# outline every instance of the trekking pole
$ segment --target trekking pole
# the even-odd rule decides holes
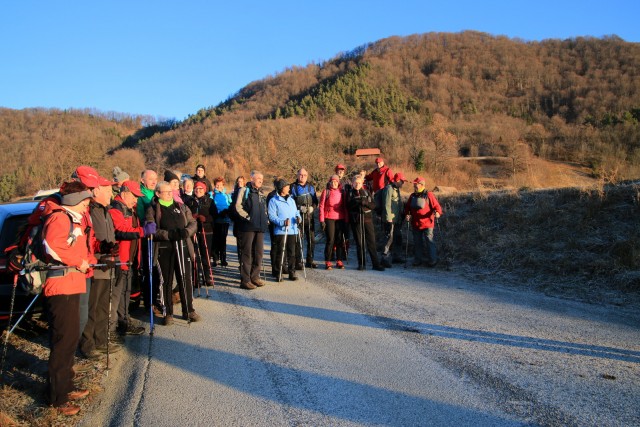
[[[200,247],[198,242],[197,234],[193,236],[193,240],[195,259],[195,267],[193,271],[192,278],[192,282],[195,289],[197,284],[198,292],[197,296],[194,293],[194,297],[197,298],[201,296],[201,287],[202,289],[200,278],[200,273],[205,274],[200,268],[201,263],[202,265],[202,260],[200,252]],[[197,262],[200,261],[200,264]]]
[[[281,261],[279,271],[278,281],[281,282],[282,280],[282,273],[285,254],[286,248],[287,235],[289,226],[287,224],[285,227],[285,232],[283,242],[283,248],[281,257]],[[291,267],[292,266],[288,267],[291,268]]]
[[[189,326],[191,322],[188,311],[188,303],[186,293],[185,272],[184,263],[184,259],[182,258],[184,254],[182,250],[183,240],[175,241],[176,256],[178,263],[181,277],[180,281],[183,283],[178,282],[178,287],[181,292],[182,303],[187,307],[187,320]]]
[[[6,334],[4,342],[2,358],[0,365],[0,376],[4,371],[4,367],[6,356],[8,344],[8,340],[10,332],[9,330],[11,325],[11,319],[12,321],[14,307],[16,291],[17,286],[18,274],[14,274],[14,279],[10,307],[10,311],[8,321]]]
[[[408,265],[408,251],[409,241],[410,221],[408,220],[406,221],[407,225],[407,232],[405,250],[405,259],[404,268],[406,269]]]
[[[32,301],[30,303],[25,310],[19,319],[18,319],[9,332],[10,335],[15,329],[26,315],[33,305],[38,298],[41,294],[39,293],[40,294],[36,294]]]
[[[211,264],[210,256],[206,239],[206,235],[203,226],[202,231],[202,239],[204,243],[205,253],[209,270],[210,277],[212,281],[213,284],[214,282],[214,276]],[[209,298],[209,296],[207,280],[205,278],[205,286],[206,298]],[[204,263],[203,265],[203,270],[204,270]],[[201,264],[202,262],[202,257],[201,259]],[[204,271],[203,271],[203,275],[204,275]]]
[[[148,251],[148,262],[149,272],[148,276],[149,284],[149,299],[150,321],[150,335],[153,335],[154,331],[153,297],[153,236],[151,233],[148,237],[148,243],[147,247]]]
[[[365,267],[366,263],[366,256],[365,249],[366,239],[365,235],[364,218],[364,214],[361,210],[360,215],[360,230],[361,236],[360,241],[361,239],[360,251],[362,259],[362,266]]]
[[[109,346],[110,342],[111,319],[112,303],[113,285],[113,281],[114,277],[113,268],[110,268],[109,289],[109,310],[108,314],[107,335],[107,346],[106,367],[106,371],[110,370],[110,350]]]
[[[300,246],[300,255],[302,260],[304,260],[303,240],[302,239],[300,229],[301,228],[297,227],[298,232],[297,237],[298,235],[298,239]],[[306,282],[306,267],[305,262],[302,263],[303,267],[303,276]]]

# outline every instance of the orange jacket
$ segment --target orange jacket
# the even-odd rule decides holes
[[[87,244],[87,237],[84,231],[81,216],[70,212],[66,213],[58,208],[53,210],[51,205],[47,207],[52,211],[47,217],[43,229],[43,243],[46,253],[54,260],[69,267],[64,274],[56,275],[49,273],[43,287],[45,296],[80,294],[86,292],[86,275],[75,268],[82,266],[83,261],[90,262],[91,256]],[[70,218],[73,218],[73,234],[75,238],[72,242],[69,235],[70,229]]]

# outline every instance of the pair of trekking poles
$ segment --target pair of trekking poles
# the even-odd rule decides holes
[[[288,223],[285,227],[285,231],[283,243],[283,246],[279,271],[278,280],[280,283],[283,279],[282,276],[284,261],[286,250],[286,245],[289,227]],[[296,226],[298,230],[298,233],[296,233],[296,240],[300,247],[300,252],[303,268],[303,276],[306,281],[306,267],[304,263],[303,239],[301,238],[301,234],[300,229]],[[288,267],[291,269],[291,266]],[[295,269],[295,265],[293,268]],[[304,222],[303,227],[304,229]]]
[[[21,274],[25,274],[25,270],[15,274],[13,283],[8,322],[3,348],[2,361],[0,364],[0,374],[4,373],[4,367],[8,345],[9,337],[23,320],[40,296],[42,292],[37,293],[28,305],[16,322],[11,327],[11,322],[15,305],[15,299],[17,288],[18,278]],[[115,263],[111,266],[105,263],[89,264],[89,268],[96,268],[109,267],[111,272],[109,296],[110,300],[109,307],[109,313],[107,329],[107,369],[109,369],[109,327],[111,323],[111,298],[113,290],[113,268],[119,266],[130,266],[130,262]],[[56,271],[70,269],[70,266],[58,265],[37,267],[32,270],[39,271]]]
[[[406,270],[408,263],[408,256],[409,238],[410,226],[410,222],[407,218],[406,224],[407,222],[407,234],[405,248],[405,262],[404,267]],[[435,220],[437,231],[438,229],[438,234],[441,234],[441,229],[439,223],[439,218],[435,216]],[[435,232],[434,234],[434,244],[435,242]]]

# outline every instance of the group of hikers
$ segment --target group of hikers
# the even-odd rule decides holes
[[[103,177],[91,166],[79,166],[55,194],[41,201],[28,220],[29,227],[42,224],[42,245],[50,266],[43,287],[50,334],[48,393],[50,402],[63,415],[75,415],[81,408],[73,402],[86,397],[90,392],[74,388],[74,356],[95,360],[120,350],[125,335],[142,335],[146,329],[129,315],[129,302],[133,281],[139,282],[145,306],[150,312],[152,329],[155,315],[167,326],[174,322],[174,303],[180,306],[182,318],[188,322],[201,321],[194,307],[194,288],[214,286],[213,266],[227,267],[227,237],[230,224],[236,237],[241,289],[254,289],[266,285],[262,278],[265,233],[271,233],[271,273],[275,280],[299,280],[296,271],[319,267],[314,260],[316,217],[325,236],[324,265],[327,270],[345,269],[352,234],[357,256],[358,270],[365,270],[367,252],[373,269],[382,271],[394,262],[403,262],[401,229],[404,220],[410,224],[415,248],[413,265],[435,266],[437,258],[433,236],[434,222],[443,212],[433,193],[427,191],[425,179],[419,176],[413,181],[414,191],[405,202],[399,193],[407,178],[401,173],[393,174],[382,158],[377,158],[373,172],[360,171],[347,178],[345,165],[339,164],[319,195],[311,183],[306,168],[299,169],[294,183],[279,177],[274,180],[274,190],[266,196],[263,192],[264,174],[253,170],[248,181],[242,176],[236,178],[232,193],[227,193],[224,178],[207,179],[204,165],[198,165],[193,176],[182,178],[168,169],[160,182],[157,172],[149,169],[142,172],[138,181],[116,166],[111,180]],[[376,216],[380,220],[384,243],[378,257],[374,223]]]

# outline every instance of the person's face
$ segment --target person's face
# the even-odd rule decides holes
[[[246,183],[245,182],[244,178],[239,178],[237,181],[237,186],[240,187],[244,187]]]
[[[288,185],[286,185],[282,190],[280,193],[281,196],[284,197],[288,196],[290,193],[290,186]]]
[[[263,181],[264,178],[262,174],[257,174],[252,177],[252,181],[253,183],[255,188],[261,188]]]
[[[339,181],[336,179],[332,179],[330,182],[331,187],[337,189],[339,184]]]
[[[157,191],[156,189],[156,194],[160,200],[166,201],[170,201],[173,200],[173,191],[170,185],[162,185]]]
[[[169,182],[171,190],[179,190],[179,186],[180,182],[178,179],[174,179]]]
[[[299,171],[297,176],[298,178],[298,183],[302,185],[306,184],[308,177],[308,173],[306,170],[303,170]]]
[[[343,169],[338,169],[336,172],[336,173],[340,178],[344,177],[345,173],[345,170]]]
[[[354,179],[353,185],[354,189],[359,190],[363,187],[363,181],[360,179],[356,179],[355,181]]]
[[[186,193],[191,193],[194,189],[194,183],[191,181],[185,181],[184,184],[184,189]]]
[[[222,181],[218,181],[215,185],[215,189],[220,192],[222,192],[224,189],[224,183]]]
[[[425,186],[424,183],[420,182],[422,183],[414,183],[414,189],[416,192],[420,192],[424,190]]]
[[[196,175],[201,178],[204,177],[205,174],[205,170],[202,168],[197,168],[196,171]]]
[[[204,196],[206,192],[206,189],[201,186],[197,186],[199,187],[195,188],[194,193],[196,196],[196,197],[200,198]]]
[[[111,200],[112,190],[111,184],[106,186],[102,186],[94,188],[93,192],[94,196],[93,199],[98,203],[104,206],[108,206]]]
[[[135,205],[136,207],[138,197],[136,196],[132,193],[128,191],[127,191],[120,193],[120,197],[124,202],[127,207],[127,208],[132,209]]]
[[[141,179],[141,181],[146,188],[149,189],[155,189],[156,186],[158,181],[157,173],[153,171],[146,171],[144,175]]]
[[[382,160],[381,162],[377,162],[376,164],[379,169],[380,169],[384,166],[384,162]]]

